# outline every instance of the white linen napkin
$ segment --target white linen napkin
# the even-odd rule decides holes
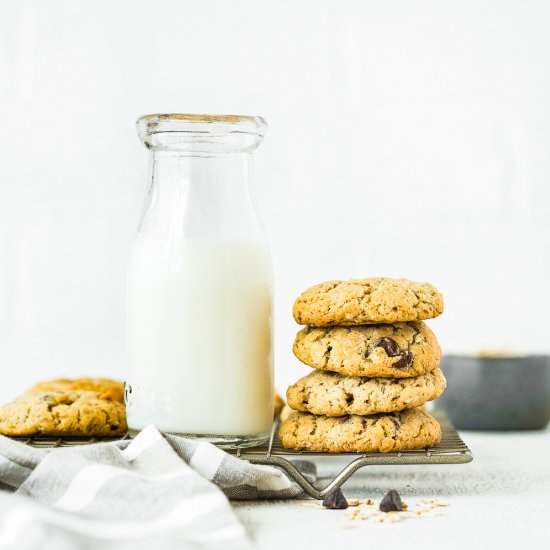
[[[236,517],[227,499],[290,498],[301,493],[301,489],[276,467],[253,465],[207,443],[174,436],[164,436],[153,426],[148,426],[134,440],[52,449],[40,449],[0,436],[0,488],[5,490],[0,492],[0,549],[96,549],[150,549],[153,542],[159,548],[211,548],[223,546],[225,550],[251,547],[246,532]]]

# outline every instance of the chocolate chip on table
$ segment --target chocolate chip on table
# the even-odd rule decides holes
[[[413,362],[413,355],[411,351],[406,351],[398,361],[393,364],[393,367],[401,369],[407,368],[411,366]]]
[[[325,498],[322,503],[325,508],[332,509],[345,509],[348,507],[348,503],[341,490],[339,486],[330,492]]]
[[[403,506],[400,495],[397,491],[392,489],[386,494],[380,503],[379,508],[382,512],[403,511]]]
[[[400,355],[400,350],[398,344],[392,339],[388,337],[382,337],[374,343],[374,347],[382,347],[385,351],[388,357],[394,357]]]

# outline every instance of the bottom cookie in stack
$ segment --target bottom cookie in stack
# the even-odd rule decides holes
[[[438,422],[430,415],[418,409],[413,408],[397,412],[368,415],[349,415],[336,417],[293,411],[282,424],[279,434],[282,445],[287,449],[321,452],[391,452],[409,449],[417,449],[431,447],[439,443],[441,439],[441,429]]]

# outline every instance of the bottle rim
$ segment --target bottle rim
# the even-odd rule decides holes
[[[150,114],[139,117],[136,123],[138,134],[145,146],[152,150],[167,151],[218,153],[241,152],[249,152],[255,149],[262,141],[267,129],[267,122],[261,116],[196,114],[168,113],[166,114]]]

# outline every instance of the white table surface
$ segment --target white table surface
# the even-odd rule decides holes
[[[442,549],[474,548],[501,549],[505,548],[550,549],[550,429],[540,432],[493,433],[462,432],[461,436],[473,452],[473,463],[458,465],[384,466],[366,467],[355,474],[342,488],[347,498],[374,499],[378,502],[388,489],[397,489],[410,507],[419,499],[436,498],[449,502],[449,507],[441,508],[439,516],[414,518],[396,523],[381,523],[348,519],[348,511],[334,511],[305,506],[302,502],[285,501],[233,503],[236,513],[260,549],[322,549],[326,548],[397,549],[433,548]],[[342,463],[332,459],[319,466],[319,473],[324,478],[342,467]]]

